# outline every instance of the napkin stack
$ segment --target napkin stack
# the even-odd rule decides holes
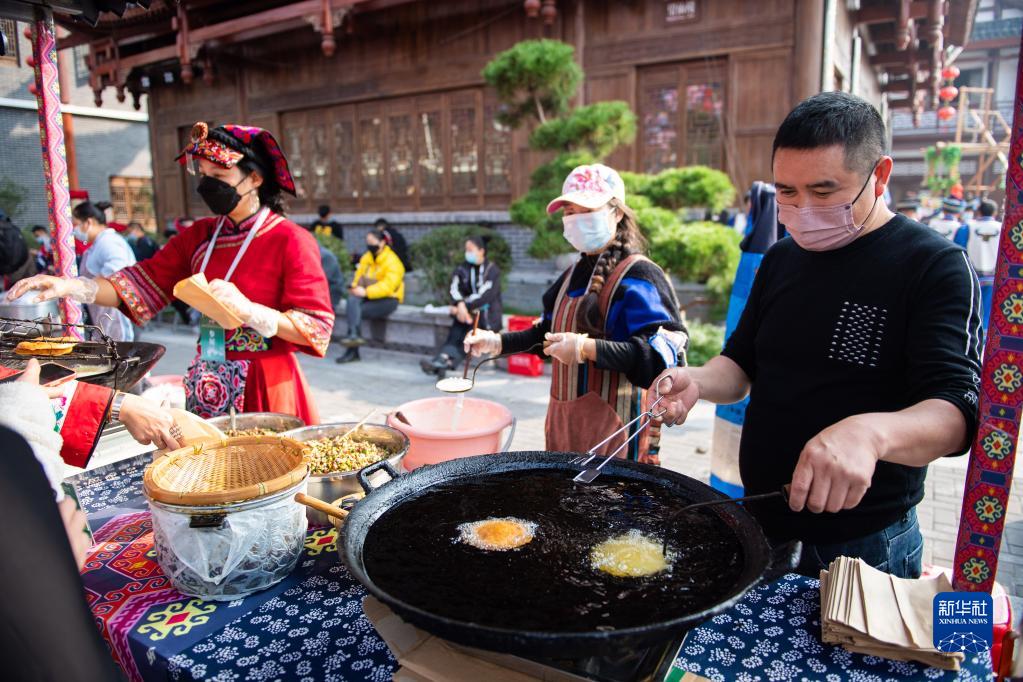
[[[902,579],[877,570],[859,559],[840,557],[831,563],[828,571],[822,571],[820,579],[822,638],[824,642],[841,645],[849,651],[896,660],[913,661],[948,670],[959,670],[964,656],[961,652],[947,653],[933,648],[933,599],[939,593],[953,590],[948,578],[942,574],[932,579]]]

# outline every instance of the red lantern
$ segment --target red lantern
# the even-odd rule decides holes
[[[35,68],[35,62],[34,58],[30,55],[25,57],[25,61],[27,66],[31,68]]]
[[[941,75],[944,80],[955,80],[960,74],[960,69],[955,65],[945,67],[941,72]]]
[[[524,6],[527,17],[532,18],[536,18],[539,16],[539,12],[541,5],[541,0],[525,0]]]
[[[943,86],[939,91],[939,98],[945,102],[949,102],[955,99],[959,92],[958,88],[952,85]]]
[[[35,83],[34,82],[30,82],[27,87],[28,91],[34,96],[38,95],[38,91]]]
[[[949,194],[953,197],[959,199],[964,199],[964,189],[962,183],[955,183],[949,190]]]
[[[954,107],[946,105],[942,107],[937,110],[937,117],[942,121],[948,121],[955,117],[958,111]]]

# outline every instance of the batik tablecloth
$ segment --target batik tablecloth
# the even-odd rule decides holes
[[[263,592],[231,602],[207,602],[182,595],[171,586],[156,562],[150,517],[143,499],[137,462],[130,461],[93,475],[79,477],[97,541],[82,572],[87,598],[98,625],[113,654],[132,682],[178,680],[252,681],[283,680],[338,682],[345,680],[389,681],[397,664],[363,613],[362,600],[367,593],[338,560],[335,529],[311,529],[296,570],[283,582]],[[753,590],[737,606],[689,633],[675,664],[675,679],[686,670],[717,680],[809,680],[816,681],[961,680],[965,682],[990,679],[987,655],[970,657],[960,676],[923,666],[858,655],[820,642],[818,582],[794,574]],[[98,510],[91,504],[97,500],[112,501],[116,506]],[[105,480],[116,493],[108,494],[99,489]]]

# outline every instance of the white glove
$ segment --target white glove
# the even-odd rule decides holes
[[[588,336],[584,334],[568,333],[546,333],[544,352],[547,356],[555,358],[566,365],[579,364],[583,362],[583,345]]]
[[[484,355],[499,355],[502,350],[502,342],[500,334],[488,330],[478,329],[469,333],[464,340],[464,349],[466,353],[476,357],[480,357]]]
[[[218,301],[231,310],[245,324],[264,337],[269,338],[277,335],[281,312],[251,301],[232,283],[218,278],[209,283],[210,291]]]
[[[6,295],[8,301],[15,301],[32,291],[39,291],[36,297],[27,297],[24,302],[38,302],[67,297],[80,303],[94,303],[99,289],[99,284],[95,280],[86,277],[64,278],[47,275],[37,275],[17,282]]]

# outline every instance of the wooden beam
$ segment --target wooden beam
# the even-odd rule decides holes
[[[886,4],[867,7],[858,10],[854,16],[854,24],[873,24],[895,22],[898,18],[898,3],[891,2]],[[914,0],[910,6],[909,15],[910,20],[926,18],[928,14],[928,7],[929,3],[925,0]]]
[[[904,65],[914,60],[923,64],[927,64],[932,56],[932,50],[919,49],[914,53],[910,51],[900,51],[879,53],[869,58],[871,66],[884,66],[884,67]]]

